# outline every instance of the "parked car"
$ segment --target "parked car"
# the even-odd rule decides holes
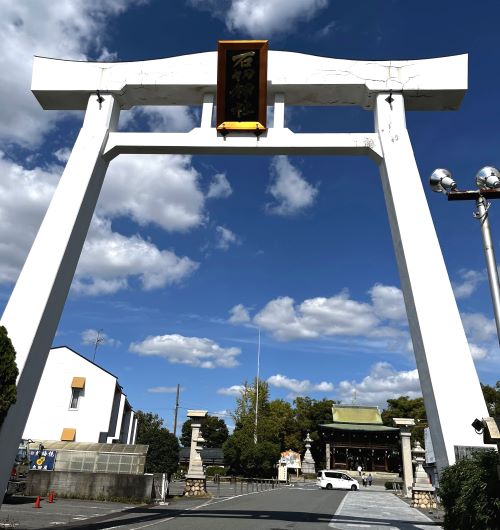
[[[359,490],[359,482],[340,470],[320,470],[317,475],[317,484],[320,488],[329,490],[334,489],[350,490],[354,491]]]

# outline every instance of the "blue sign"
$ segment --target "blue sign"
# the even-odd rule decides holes
[[[57,451],[49,450],[43,449],[45,450],[30,450],[29,454],[30,462],[30,470],[45,470],[50,471],[54,470],[55,461],[56,459]]]

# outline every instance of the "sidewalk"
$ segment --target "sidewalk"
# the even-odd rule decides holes
[[[385,490],[382,486],[373,486],[369,489],[364,488],[357,492],[349,492],[346,496],[329,524],[329,528],[341,530],[442,530],[441,526],[420,511],[414,508],[393,493]]]

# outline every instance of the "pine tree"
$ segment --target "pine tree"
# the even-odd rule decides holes
[[[16,402],[17,394],[16,380],[19,372],[15,361],[16,353],[11,341],[8,336],[6,328],[0,325],[0,428],[3,423],[6,416],[11,405]]]

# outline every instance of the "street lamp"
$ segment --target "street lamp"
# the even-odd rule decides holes
[[[500,343],[500,296],[499,279],[491,236],[488,218],[488,210],[491,204],[485,199],[493,199],[500,198],[500,171],[492,166],[485,166],[476,175],[476,184],[479,190],[462,191],[458,190],[449,170],[445,169],[437,169],[430,175],[430,186],[432,191],[446,193],[449,201],[458,200],[476,200],[476,210],[473,215],[480,223],[483,241],[483,245],[488,273],[498,339]]]

